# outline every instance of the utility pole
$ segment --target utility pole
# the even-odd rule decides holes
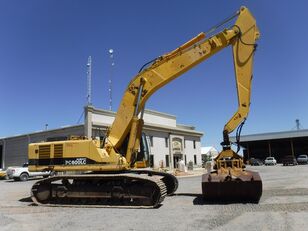
[[[112,111],[112,84],[113,74],[113,70],[114,66],[115,66],[113,53],[114,53],[113,49],[109,49],[110,65],[110,71],[109,86],[109,110]]]

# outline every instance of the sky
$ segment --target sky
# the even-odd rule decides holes
[[[250,114],[242,131],[242,135],[260,133],[286,131],[295,129],[295,120],[299,118],[302,129],[308,128],[308,109],[307,105],[308,67],[307,55],[308,47],[308,15],[306,11],[308,4],[305,0],[292,1],[276,1],[260,0],[256,1],[224,0],[209,1],[203,0],[158,0],[154,1],[134,0],[129,1],[121,0],[90,0],[0,0],[0,106],[0,137],[10,136],[43,130],[47,123],[49,130],[78,123],[87,99],[86,65],[88,56],[92,56],[92,103],[96,108],[109,109],[108,81],[110,76],[110,61],[108,51],[111,47],[114,51],[113,86],[113,111],[117,110],[123,94],[129,82],[137,73],[142,65],[156,57],[176,48],[198,34],[207,30],[235,12],[242,6],[247,6],[255,17],[261,34],[255,55]],[[181,76],[156,92],[148,101],[146,108],[175,115],[179,124],[195,125],[196,130],[204,132],[202,146],[214,146],[218,149],[222,138],[222,132],[224,125],[237,109],[237,100],[231,48],[229,47]]]

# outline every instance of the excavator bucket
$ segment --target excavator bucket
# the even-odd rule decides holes
[[[261,197],[262,193],[262,182],[260,176],[257,172],[239,169],[235,170],[231,168],[226,171],[217,170],[210,173],[204,174],[202,177],[202,191],[203,197],[206,202],[215,203],[258,203]]]

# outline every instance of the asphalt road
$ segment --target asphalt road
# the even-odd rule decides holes
[[[69,208],[32,206],[29,198],[31,185],[36,181],[32,180],[26,182],[0,181],[0,230],[6,231],[23,230],[68,230],[72,231],[83,230],[233,230],[307,230],[308,224],[308,165],[298,166],[261,166],[249,168],[259,172],[263,181],[263,194],[259,204],[240,203],[232,204],[204,204],[201,198],[201,176],[179,178],[179,188],[174,196],[167,197],[158,209],[121,209],[99,208]]]

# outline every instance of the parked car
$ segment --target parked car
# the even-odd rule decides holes
[[[249,161],[249,164],[253,166],[259,166],[263,165],[263,162],[259,159],[255,158],[251,158]]]
[[[307,164],[308,162],[308,156],[306,155],[299,155],[297,158],[298,165],[299,164]]]
[[[289,155],[286,156],[282,158],[282,162],[283,166],[293,165],[297,165],[298,164],[295,158],[293,157],[295,156]]]
[[[50,171],[38,172],[29,172],[28,167],[28,163],[26,163],[21,166],[8,167],[6,173],[9,179],[13,179],[16,181],[18,180],[23,181],[27,181],[29,178],[34,177],[40,176],[47,177],[51,175],[51,173]]]
[[[266,164],[264,165],[276,165],[277,163],[276,159],[273,157],[268,157],[266,158],[264,163]]]

